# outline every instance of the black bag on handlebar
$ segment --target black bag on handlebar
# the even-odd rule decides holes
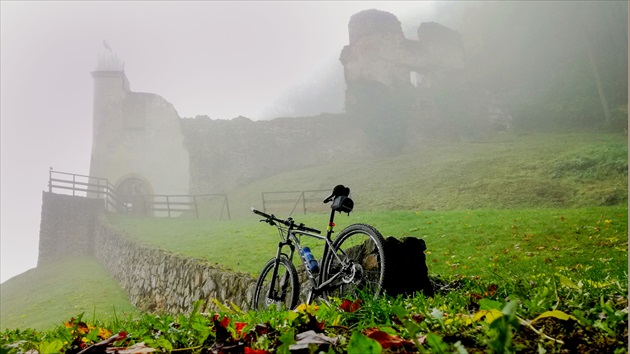
[[[346,196],[339,196],[334,199],[334,200],[331,206],[331,210],[332,209],[335,211],[347,213],[350,213],[353,209],[354,203],[350,197]]]

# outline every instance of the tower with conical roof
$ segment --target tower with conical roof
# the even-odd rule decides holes
[[[128,203],[134,205],[134,211],[145,213],[140,204],[130,201],[133,195],[184,195],[189,193],[189,156],[180,127],[180,118],[173,105],[157,94],[132,92],[124,70],[124,64],[105,42],[105,48],[98,60],[96,70],[92,72],[94,87],[92,153],[91,153],[90,176],[105,178],[115,187],[120,194],[127,195]]]

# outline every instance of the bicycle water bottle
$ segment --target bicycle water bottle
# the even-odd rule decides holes
[[[302,256],[307,263],[310,271],[313,273],[315,273],[319,272],[319,267],[317,262],[311,252],[310,248],[308,247],[303,247],[302,250]]]

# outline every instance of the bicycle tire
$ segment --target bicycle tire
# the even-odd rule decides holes
[[[279,259],[279,265],[275,288],[272,298],[267,297],[267,293],[268,285],[273,275],[273,269],[275,265],[276,257],[270,259],[263,268],[257,280],[252,303],[252,309],[257,310],[266,309],[275,306],[279,309],[285,308],[292,309],[296,307],[299,295],[299,283],[297,271],[295,267],[286,255],[282,254]]]
[[[333,242],[331,251],[323,261],[323,276],[324,282],[339,273],[342,267],[336,257],[332,254],[332,250],[337,253],[342,260],[350,261],[351,265],[337,281],[323,294],[329,296],[343,298],[351,297],[356,298],[360,293],[373,294],[374,299],[382,293],[385,276],[385,260],[384,239],[378,230],[368,224],[354,224],[347,227],[340,232]]]

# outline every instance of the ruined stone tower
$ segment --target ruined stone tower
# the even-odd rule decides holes
[[[105,178],[122,194],[129,195],[175,195],[189,194],[189,153],[184,146],[179,117],[172,104],[156,94],[132,92],[124,70],[124,65],[106,45],[106,49],[99,59],[96,70],[92,74],[94,85],[93,131],[90,176]]]
[[[428,138],[433,138],[438,130],[445,128],[444,108],[437,103],[436,96],[452,96],[452,92],[462,87],[464,56],[462,40],[457,32],[436,23],[422,23],[417,30],[418,39],[408,39],[404,36],[400,22],[395,15],[388,12],[372,9],[359,12],[351,17],[348,25],[349,33],[349,44],[342,49],[340,60],[343,65],[346,85],[345,106],[347,112],[375,143],[374,147],[382,151],[395,152],[406,146],[414,145]]]
[[[376,10],[368,10],[355,14],[349,21],[349,44],[342,49],[340,60],[343,65],[346,85],[346,113],[296,118],[280,118],[267,121],[253,121],[245,117],[228,120],[212,119],[207,116],[181,119],[173,106],[157,94],[132,92],[121,61],[107,46],[93,74],[94,85],[93,141],[90,176],[108,178],[120,193],[128,195],[185,195],[226,194],[247,184],[283,171],[314,166],[332,162],[362,160],[414,148],[426,139],[436,136],[437,128],[448,124],[435,101],[436,88],[441,88],[442,96],[451,97],[449,87],[458,88],[464,62],[462,41],[457,32],[435,23],[424,23],[419,26],[417,39],[404,38],[399,20],[392,13]]]

